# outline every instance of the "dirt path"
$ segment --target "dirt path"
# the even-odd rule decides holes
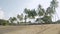
[[[0,26],[0,34],[4,34],[10,32],[17,31],[15,30],[20,30],[26,27],[24,26]]]
[[[10,26],[6,27],[5,27],[1,29],[0,27],[0,33],[3,34],[56,34],[60,32],[60,24],[51,24],[49,25],[36,25],[24,26],[14,26],[8,27]]]

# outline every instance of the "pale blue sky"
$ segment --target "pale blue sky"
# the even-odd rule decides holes
[[[15,16],[20,13],[23,13],[24,8],[34,9],[35,7],[35,10],[38,6],[38,4],[41,4],[44,9],[45,9],[51,4],[49,3],[53,0],[0,0],[0,15],[1,17],[0,18],[4,18],[7,19],[12,16]],[[59,5],[58,3],[59,7],[57,9],[57,13],[60,14],[59,10],[60,12],[60,1],[58,0],[59,1]],[[59,15],[59,17],[60,17],[60,16]]]

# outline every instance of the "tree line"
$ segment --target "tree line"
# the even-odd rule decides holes
[[[18,25],[21,25],[21,24],[35,24],[35,23],[33,23],[31,21],[27,22],[28,17],[29,19],[36,19],[35,22],[38,22],[36,24],[38,23],[38,24],[50,24],[55,22],[52,21],[52,18],[56,11],[56,9],[58,7],[58,1],[57,0],[52,0],[49,7],[46,10],[44,8],[42,8],[42,6],[39,4],[37,9],[27,9],[26,7],[21,15],[18,14],[16,17],[10,17],[8,20],[0,19],[0,25],[5,25],[5,24],[14,25],[18,24]],[[38,16],[38,18],[35,17]],[[34,20],[33,21],[34,21]],[[58,21],[57,21],[58,22]]]

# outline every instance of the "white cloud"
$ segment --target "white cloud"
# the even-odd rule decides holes
[[[1,7],[0,9],[0,19],[4,19],[4,13]]]

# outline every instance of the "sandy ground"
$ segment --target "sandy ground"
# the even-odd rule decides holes
[[[22,26],[1,26],[0,29],[0,34],[60,34],[60,24],[50,24],[46,25],[34,25]]]

